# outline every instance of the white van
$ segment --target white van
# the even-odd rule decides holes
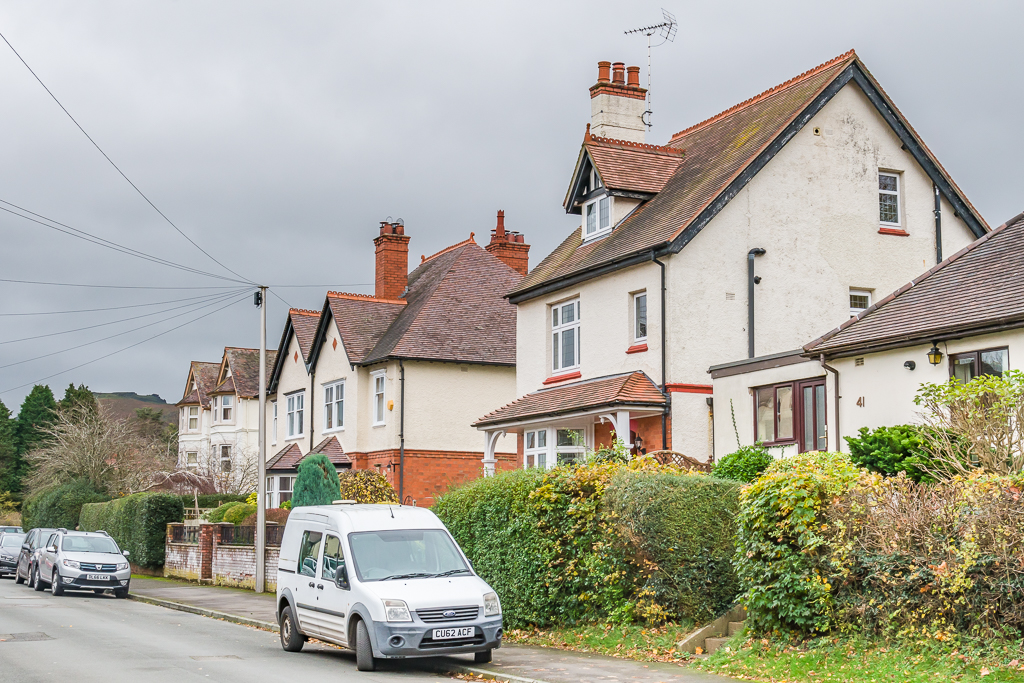
[[[500,647],[502,636],[501,605],[492,588],[472,571],[472,567],[441,521],[429,509],[387,504],[362,505],[345,501],[328,506],[297,507],[291,511],[284,531],[277,573],[277,612],[282,647],[289,652],[299,651],[309,636],[356,650],[357,669],[372,672],[376,658],[400,658],[474,653],[476,663],[490,662],[492,649]]]

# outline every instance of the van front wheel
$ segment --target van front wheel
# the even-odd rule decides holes
[[[492,661],[492,649],[487,649],[487,650],[479,652],[474,653],[474,662],[478,664],[489,663]]]
[[[362,671],[374,671],[376,663],[372,652],[372,648],[367,628],[365,622],[361,620],[357,623],[356,630],[356,658],[357,670]]]
[[[304,642],[303,636],[299,633],[293,611],[290,606],[286,606],[282,611],[279,627],[280,638],[282,647],[286,652],[297,652],[302,649]]]

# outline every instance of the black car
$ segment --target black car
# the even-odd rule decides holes
[[[38,555],[48,539],[57,530],[52,528],[37,528],[29,531],[19,553],[15,574],[16,583],[21,584],[28,580],[31,587],[34,587],[32,580],[35,575],[34,571],[37,566]]]
[[[27,535],[23,533],[8,532],[0,533],[0,577],[15,573],[19,554],[22,546]]]

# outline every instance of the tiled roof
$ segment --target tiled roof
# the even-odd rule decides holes
[[[284,471],[289,470],[295,470],[303,457],[300,447],[295,443],[291,443],[276,454],[267,462],[266,469],[268,472],[272,470]]]
[[[1024,212],[979,239],[837,328],[803,347],[807,355],[847,355],[875,348],[889,348],[930,341],[934,338],[980,333],[1005,325],[1024,325]]]
[[[684,232],[692,226],[697,231],[728,199],[727,189],[763,154],[771,154],[788,139],[782,135],[828,87],[855,64],[899,121],[917,141],[926,156],[983,228],[983,221],[903,118],[866,71],[854,52],[850,51],[673,136],[667,146],[685,151],[685,155],[668,181],[662,182],[667,169],[657,164],[650,166],[650,187],[663,186],[653,198],[643,204],[604,238],[582,244],[579,228],[529,273],[509,296],[515,301],[529,296],[529,292],[543,285],[569,278],[583,277],[598,267],[638,258],[654,249],[679,249],[685,246]],[[637,183],[644,172],[636,167],[629,175]]]
[[[235,394],[235,383],[233,377],[228,377],[223,381],[210,393],[213,394]]]
[[[405,301],[376,299],[372,297],[329,292],[326,300],[350,361],[354,363],[361,363],[370,353],[391,324],[406,305]]]
[[[304,360],[308,360],[310,351],[319,320],[320,312],[316,311],[301,309],[289,309],[289,315],[302,356]]]
[[[243,398],[257,398],[259,393],[259,349],[228,347],[225,350],[225,361],[230,369],[232,375],[217,387],[217,392],[233,391]],[[266,354],[266,375],[268,382],[276,360],[277,350],[268,350]]]
[[[327,455],[332,464],[336,466],[350,464],[352,463],[351,459],[345,454],[344,450],[336,436],[332,435],[319,443],[309,454],[322,454]]]
[[[684,150],[679,148],[641,144],[591,136],[588,125],[584,145],[600,176],[605,187],[612,190],[623,190],[654,194],[660,192],[683,162]]]
[[[182,398],[176,405],[200,405],[207,408],[210,404],[209,394],[215,389],[221,363],[191,361],[190,376],[195,381],[196,389]]]
[[[266,468],[267,472],[274,471],[280,472],[287,471],[296,471],[301,462],[311,455],[318,454],[325,454],[334,466],[351,465],[352,461],[345,453],[338,439],[333,435],[321,441],[313,450],[303,456],[299,444],[293,443],[284,448],[272,457],[268,462]]]
[[[556,415],[606,406],[629,405],[664,406],[665,399],[658,386],[642,371],[596,378],[539,390],[526,395],[478,420],[473,426],[484,426],[531,418]]]

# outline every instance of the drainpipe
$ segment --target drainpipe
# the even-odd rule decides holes
[[[935,230],[936,250],[936,263],[940,263],[943,259],[942,254],[941,219],[941,197],[939,187],[933,184],[935,200],[934,209]]]
[[[820,356],[820,365],[828,372],[832,372],[835,376],[835,415],[834,424],[836,437],[835,452],[841,452],[840,417],[840,392],[839,371],[825,363],[825,357],[822,353]],[[826,432],[826,440],[827,438],[827,430]]]
[[[314,447],[314,437],[315,389],[315,367],[310,371],[311,381],[310,403],[308,413],[309,417],[308,424],[310,432],[309,443],[309,451],[311,452]]]
[[[399,479],[399,503],[404,505],[404,415],[405,377],[403,360],[399,358],[400,380],[400,432],[399,436],[400,440]]]
[[[755,357],[755,310],[754,306],[755,298],[755,285],[762,279],[754,274],[754,260],[756,256],[764,255],[767,252],[762,248],[754,248],[749,251],[747,256],[748,260],[748,357],[751,358]]]
[[[667,390],[666,367],[667,340],[666,309],[666,277],[665,264],[657,259],[652,249],[651,260],[660,267],[661,283],[660,303],[661,317],[661,390],[666,400],[666,404],[662,416],[662,450],[667,450],[667,420],[671,407],[671,396]]]

